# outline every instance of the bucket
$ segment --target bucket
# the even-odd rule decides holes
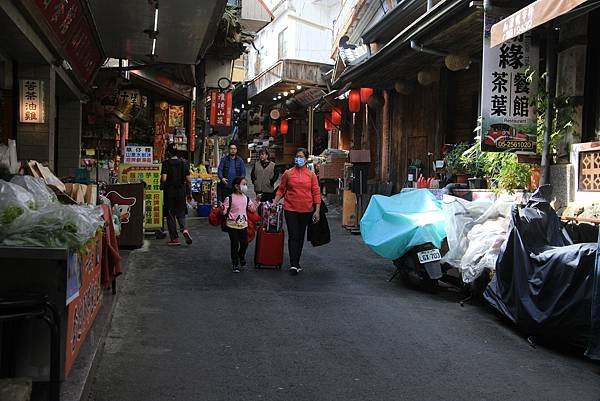
[[[74,178],[74,182],[76,183],[85,184],[89,184],[90,182],[90,171],[85,168],[77,168],[75,171]]]
[[[209,204],[198,204],[197,207],[197,213],[198,217],[207,217],[210,215],[211,209],[211,205]]]

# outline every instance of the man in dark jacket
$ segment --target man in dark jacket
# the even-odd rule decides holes
[[[180,245],[179,235],[177,229],[177,222],[188,245],[192,243],[192,238],[187,228],[186,221],[187,208],[186,197],[191,200],[191,179],[189,165],[182,159],[178,157],[174,144],[168,144],[165,154],[167,158],[163,163],[161,173],[161,181],[163,186],[164,196],[164,206],[167,216],[167,222],[170,238],[168,245],[176,246]]]
[[[235,177],[246,177],[246,170],[244,161],[237,155],[237,144],[231,143],[229,147],[229,154],[221,159],[218,168],[218,173],[219,183],[218,187],[219,193],[219,198],[222,203],[232,192],[232,183]]]

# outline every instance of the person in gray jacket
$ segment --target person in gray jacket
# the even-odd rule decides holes
[[[273,200],[275,196],[275,190],[274,185],[278,177],[278,173],[273,162],[269,160],[269,152],[265,149],[261,149],[259,153],[259,159],[254,166],[251,173],[251,177],[254,187],[254,192],[258,195],[260,195],[260,200],[264,202]]]

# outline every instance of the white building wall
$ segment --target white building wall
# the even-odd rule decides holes
[[[327,0],[314,2],[305,0],[288,0],[272,10],[275,16],[274,20],[259,32],[255,40],[255,47],[259,50],[251,49],[248,57],[249,61],[247,75],[247,79],[252,79],[275,64],[279,60],[278,53],[278,37],[280,32],[286,29],[285,33],[287,46],[285,58],[322,63],[333,63],[330,53],[333,41],[333,21],[339,13],[340,0]],[[256,69],[256,61],[260,56],[260,69]]]

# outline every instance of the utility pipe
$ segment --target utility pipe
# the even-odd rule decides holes
[[[445,57],[449,55],[449,53],[444,52],[428,48],[418,43],[414,40],[411,40],[410,43],[411,49],[415,50],[419,52],[430,54],[438,56]]]

